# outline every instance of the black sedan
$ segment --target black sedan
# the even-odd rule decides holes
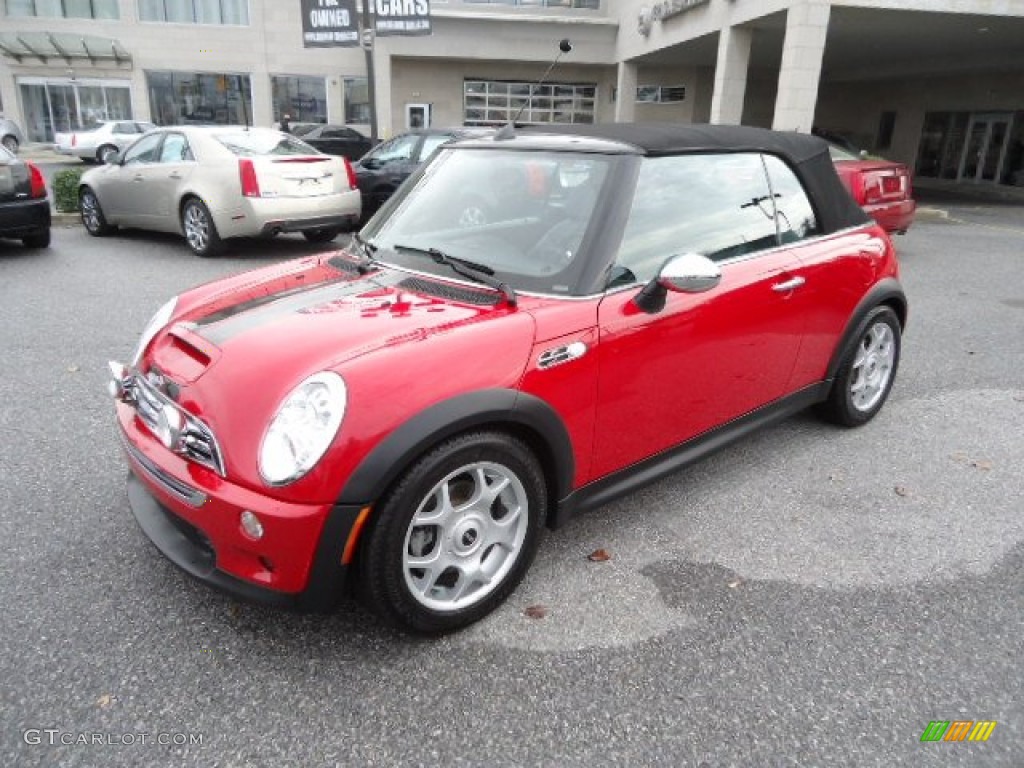
[[[362,197],[362,208],[364,221],[369,219],[407,178],[439,147],[457,138],[481,137],[494,132],[492,128],[461,128],[431,129],[400,134],[378,145],[353,165]],[[302,140],[309,140],[303,135]]]
[[[357,131],[345,126],[329,124],[298,123],[291,126],[291,133],[316,149],[326,154],[341,156],[353,160],[360,158],[370,150],[372,143],[370,139]]]
[[[0,146],[0,237],[19,239],[29,248],[46,248],[50,242],[51,215],[45,180],[39,168],[30,162],[20,160],[4,148]]]

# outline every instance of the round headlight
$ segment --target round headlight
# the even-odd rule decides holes
[[[282,485],[295,481],[312,469],[326,451],[339,429],[347,403],[347,389],[341,376],[332,372],[321,372],[308,377],[287,396],[275,414],[261,442],[259,457],[259,467],[262,478],[270,485]]]
[[[170,321],[176,307],[177,297],[175,296],[159,308],[144,328],[132,359],[132,365],[137,367],[147,346],[161,329]]]

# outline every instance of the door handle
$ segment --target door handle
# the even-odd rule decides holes
[[[177,172],[173,172],[169,174],[169,179],[179,180],[182,178],[181,174]]]
[[[144,176],[140,174],[138,174],[133,177],[133,181],[138,182],[140,182],[144,180]]]
[[[779,293],[783,293],[791,291],[804,285],[806,281],[802,276],[797,276],[783,282],[777,283],[772,286],[772,290]]]

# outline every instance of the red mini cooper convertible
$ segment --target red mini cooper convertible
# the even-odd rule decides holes
[[[129,364],[112,363],[112,390],[129,465],[128,496],[139,525],[169,559],[195,577],[238,596],[279,605],[325,609],[349,588],[389,622],[430,634],[462,627],[492,611],[515,587],[531,563],[542,530],[675,470],[775,419],[813,405],[834,422],[855,427],[876,416],[894,383],[907,307],[892,244],[841,185],[824,140],[743,127],[613,124],[542,131],[511,130],[445,146],[397,192],[344,251],[283,263],[193,289],[169,301],[151,319]]]

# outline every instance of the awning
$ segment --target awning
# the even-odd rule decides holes
[[[36,61],[47,64],[54,60],[61,60],[69,64],[75,61],[86,60],[93,63],[114,61],[117,65],[123,64],[132,65],[132,56],[119,41],[108,38],[70,33],[57,33],[33,31],[7,32],[0,34],[0,54],[19,63],[31,63]]]

